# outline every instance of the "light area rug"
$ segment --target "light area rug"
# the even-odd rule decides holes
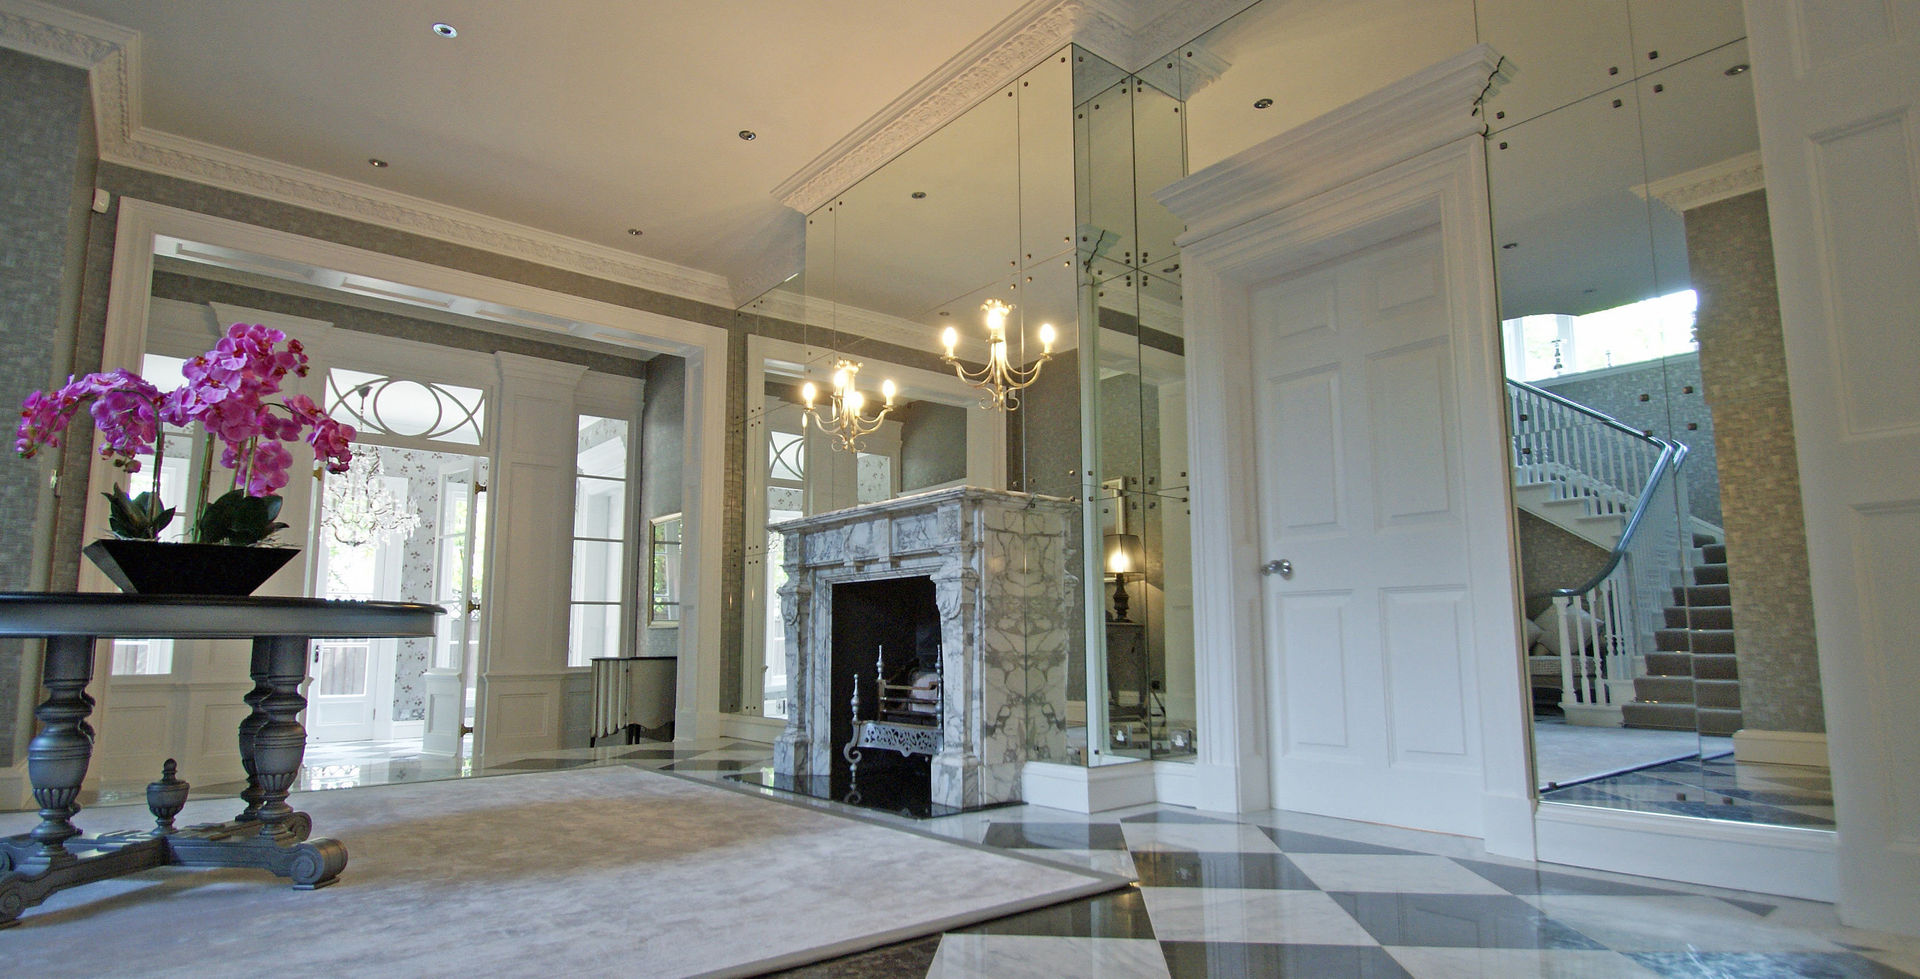
[[[18,926],[0,932],[0,972],[13,975],[633,976],[749,975],[798,965],[1124,886],[1127,881],[668,775],[614,767],[296,794],[291,803],[314,816],[315,834],[342,840],[351,858],[337,884],[303,893],[263,871],[163,868],[67,890],[23,914]],[[143,807],[84,810],[75,820],[89,833],[152,826]],[[195,800],[177,820],[179,825],[228,819],[239,805],[235,800]],[[0,834],[24,833],[38,821],[32,813],[0,814]]]

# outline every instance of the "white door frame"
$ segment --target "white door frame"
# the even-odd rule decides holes
[[[1491,235],[1480,119],[1473,110],[1499,59],[1482,45],[1189,177],[1155,195],[1191,229],[1181,239],[1188,343],[1194,551],[1214,557],[1196,564],[1194,584],[1198,725],[1194,805],[1228,811],[1256,811],[1273,805],[1269,721],[1275,710],[1264,655],[1259,506],[1247,294],[1249,284],[1324,263],[1415,231],[1438,226],[1444,250],[1469,548],[1474,659],[1464,667],[1481,706],[1471,724],[1483,803],[1479,831],[1491,853],[1532,856],[1532,803],[1526,746],[1513,521],[1508,495]]]
[[[682,357],[687,361],[685,463],[683,467],[685,588],[679,657],[685,664],[679,671],[677,730],[684,739],[718,734],[715,725],[702,730],[700,704],[717,701],[720,637],[723,498],[701,490],[724,485],[726,330],[657,313],[598,301],[134,199],[120,199],[101,369],[138,368],[145,347],[156,238],[170,236],[309,266],[470,299],[509,316],[519,314],[521,327],[562,329],[549,323],[574,324],[601,341]],[[84,533],[90,539],[105,532],[105,502],[90,492]],[[79,586],[84,590],[111,590],[103,575],[83,564]],[[118,472],[97,459],[90,474],[90,486],[106,488]]]
[[[1912,591],[1920,572],[1920,410],[1916,410],[1913,366],[1920,349],[1913,321],[1920,304],[1920,239],[1914,227],[1920,192],[1920,22],[1913,4],[1749,2],[1746,9],[1807,537],[1810,581],[1838,831],[1837,890],[1839,918],[1848,925],[1920,935],[1920,770],[1913,764],[1920,731],[1911,703],[1920,675],[1920,646],[1911,624]]]

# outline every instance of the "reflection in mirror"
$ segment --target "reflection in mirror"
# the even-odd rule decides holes
[[[1094,653],[1090,732],[1105,732],[1104,741],[1091,745],[1094,762],[1132,758],[1191,759],[1193,750],[1193,661],[1189,554],[1186,544],[1184,366],[1176,238],[1184,229],[1150,194],[1185,175],[1183,103],[1176,97],[1178,74],[1166,70],[1155,76],[1165,88],[1137,76],[1089,70],[1083,74],[1109,84],[1083,93],[1075,113],[1080,173],[1080,270],[1089,321],[1099,328],[1085,332],[1082,348],[1093,471],[1089,538],[1102,541],[1105,560],[1089,572],[1102,586],[1089,599],[1090,652]]]
[[[652,627],[670,627],[678,624],[680,616],[681,514],[675,513],[651,518],[649,533],[649,599],[648,622]]]
[[[1749,547],[1787,568],[1804,567],[1804,544],[1778,488],[1783,432],[1759,433],[1750,421],[1762,401],[1785,418],[1784,376],[1751,351],[1778,345],[1777,311],[1758,176],[1735,195],[1698,192],[1703,185],[1725,186],[1758,147],[1738,4],[1703,1],[1689,18],[1626,2],[1583,5],[1577,15],[1520,0],[1479,4],[1480,33],[1520,69],[1490,102],[1489,172],[1498,263],[1534,718],[1535,769],[1542,800],[1755,822],[1832,827],[1823,768],[1774,765],[1778,757],[1748,750],[1769,730],[1819,731],[1811,623],[1789,611],[1802,604],[1775,572],[1737,559]],[[1733,505],[1748,493],[1769,498],[1765,515]],[[1752,336],[1771,316],[1772,340]]]

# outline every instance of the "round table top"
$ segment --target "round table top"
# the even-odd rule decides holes
[[[113,593],[0,593],[0,636],[89,636],[105,638],[248,638],[262,636],[299,636],[311,638],[374,638],[434,636],[435,618],[445,610],[434,604],[334,600],[316,598],[144,595]]]

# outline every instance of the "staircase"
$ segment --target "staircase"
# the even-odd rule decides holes
[[[1700,542],[1692,568],[1692,584],[1672,588],[1675,604],[1663,608],[1664,628],[1657,630],[1655,651],[1645,655],[1644,674],[1634,677],[1635,701],[1621,705],[1625,727],[1696,731],[1709,735],[1730,736],[1743,726],[1725,544]]]
[[[1693,520],[1685,508],[1684,445],[1637,431],[1597,411],[1531,385],[1508,380],[1516,503],[1520,508],[1610,552],[1605,569],[1588,583],[1555,591],[1554,604],[1560,608],[1561,708],[1571,724],[1686,730],[1725,735],[1741,728],[1741,714],[1725,550],[1717,531]],[[1691,536],[1692,554],[1687,555],[1682,528]]]

